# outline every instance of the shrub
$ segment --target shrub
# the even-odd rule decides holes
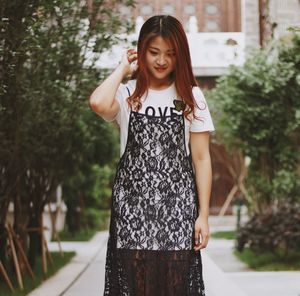
[[[288,198],[287,200],[271,207],[259,214],[254,214],[250,220],[244,225],[239,228],[237,232],[237,243],[236,247],[238,251],[243,251],[244,247],[247,246],[254,252],[261,252],[272,251],[270,252],[282,251],[286,254],[290,251],[296,251],[300,250],[300,204],[291,202]]]
[[[110,211],[108,210],[101,210],[93,208],[88,208],[84,210],[84,216],[87,228],[102,230],[103,230],[107,229],[108,225],[108,220],[110,216]]]
[[[244,185],[250,197],[248,206],[249,212],[260,212],[287,197],[293,198],[293,202],[300,197],[299,171],[300,111],[300,35],[295,34],[272,42],[264,49],[255,51],[249,54],[243,67],[232,66],[226,74],[218,79],[216,88],[209,92],[209,97],[216,120],[216,137],[218,142],[225,145],[228,151],[232,153],[240,152],[250,160]]]

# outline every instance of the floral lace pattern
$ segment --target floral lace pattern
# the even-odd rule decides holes
[[[155,117],[131,111],[130,116],[126,149],[119,162],[113,187],[112,204],[112,211],[106,263],[105,288],[104,295],[115,296],[178,296],[205,296],[202,269],[201,253],[193,250],[193,234],[194,224],[197,214],[197,194],[191,160],[187,157],[184,136],[184,119],[182,114],[174,114],[170,116]]]
[[[173,251],[130,250],[122,249],[115,249],[109,248],[110,252],[107,254],[105,291],[103,295],[116,296],[195,296],[205,296],[205,288],[202,275],[202,264],[200,251],[196,252],[191,250]]]
[[[182,133],[182,115],[177,115],[166,117],[150,117],[132,111],[129,125],[128,144],[119,166],[113,191],[118,193],[115,197],[114,209],[116,214],[117,242],[117,248],[159,250],[171,250],[192,249],[193,223],[196,217],[196,201],[194,181],[189,160],[185,155],[184,140]]]

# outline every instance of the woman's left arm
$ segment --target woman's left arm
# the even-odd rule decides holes
[[[211,161],[209,149],[209,132],[190,132],[190,144],[193,164],[195,173],[196,183],[198,193],[199,205],[199,211],[198,216],[195,222],[195,227],[194,231],[195,239],[195,243],[194,250],[197,251],[206,247],[210,236],[209,231],[208,219],[209,215],[209,204],[211,192],[212,178],[212,174]]]

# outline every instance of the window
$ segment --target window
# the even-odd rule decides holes
[[[214,4],[207,4],[205,7],[205,12],[210,15],[214,15],[214,14],[218,13],[218,7]]]
[[[216,21],[208,20],[205,23],[205,27],[206,31],[219,31],[219,26]]]
[[[184,6],[184,13],[190,15],[194,15],[196,13],[196,9],[194,5],[192,4],[188,4]]]
[[[163,7],[162,11],[164,15],[165,14],[170,15],[174,13],[174,6],[171,4],[165,4]]]
[[[141,15],[149,15],[153,13],[153,7],[150,5],[146,5],[148,4],[141,6],[140,11],[141,9]]]

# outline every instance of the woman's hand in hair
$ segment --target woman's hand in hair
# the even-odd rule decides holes
[[[120,66],[124,68],[124,70],[125,76],[130,75],[137,69],[137,64],[133,63],[137,60],[137,52],[133,49],[128,49],[123,53],[121,61]]]
[[[131,64],[137,60],[137,52],[133,49],[129,49],[124,52],[120,63],[112,73],[94,90],[89,99],[89,103],[93,111],[99,115],[103,118],[108,121],[115,119],[120,109],[119,103],[116,94],[118,89],[123,79],[134,71],[137,65]]]

